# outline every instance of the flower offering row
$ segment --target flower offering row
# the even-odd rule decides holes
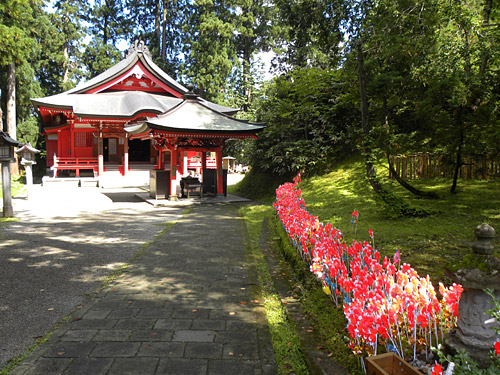
[[[351,339],[350,346],[354,353],[361,354],[376,355],[381,345],[388,351],[392,351],[403,357],[420,352],[424,349],[427,353],[442,340],[444,334],[455,324],[458,317],[458,302],[463,289],[460,285],[454,284],[448,288],[439,283],[439,292],[443,298],[439,299],[429,277],[420,277],[416,271],[407,264],[401,264],[398,251],[392,260],[380,256],[373,246],[373,231],[369,232],[372,241],[345,243],[342,233],[330,224],[323,225],[317,218],[308,212],[299,187],[300,174],[294,180],[279,187],[276,191],[276,201],[273,205],[291,242],[303,259],[309,262],[311,270],[321,282],[326,293],[330,294],[337,304],[341,303],[348,322],[347,329]],[[357,220],[359,214],[355,210],[355,215]]]

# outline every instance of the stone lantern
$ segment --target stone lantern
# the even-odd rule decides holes
[[[22,144],[15,140],[10,137],[6,132],[0,131],[0,162],[15,162],[14,151],[14,147],[18,147]]]
[[[491,297],[485,293],[483,289],[493,289],[495,296],[500,299],[500,260],[492,254],[494,249],[491,243],[495,236],[495,230],[487,224],[481,224],[475,228],[474,233],[477,239],[472,245],[474,261],[482,265],[478,267],[464,267],[451,275],[455,282],[462,284],[464,289],[459,304],[459,317],[456,329],[449,333],[445,341],[448,348],[455,352],[462,349],[468,352],[471,357],[484,367],[488,366],[489,354],[493,349],[494,343],[500,339],[495,330],[499,323],[494,321],[486,312],[494,307]]]
[[[2,165],[2,181],[3,203],[3,217],[12,217],[13,215],[12,201],[11,190],[11,182],[10,163],[15,161],[14,154],[14,147],[18,147],[22,145],[22,144],[11,138],[6,132],[0,131],[0,161]]]
[[[16,151],[17,154],[21,155],[21,164],[24,165],[26,173],[26,182],[28,198],[29,198],[29,193],[32,187],[33,183],[32,165],[36,164],[35,158],[35,154],[40,153],[40,151],[31,146],[29,142]]]

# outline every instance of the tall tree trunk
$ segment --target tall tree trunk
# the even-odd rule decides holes
[[[361,40],[358,40],[356,45],[358,58],[358,75],[360,90],[360,100],[361,120],[361,124],[363,136],[363,151],[365,158],[366,174],[369,182],[375,192],[380,193],[382,192],[382,188],[377,178],[375,169],[372,162],[370,152],[366,144],[366,139],[368,136],[369,129],[368,114],[368,102],[366,90],[366,82],[364,66],[364,59]]]
[[[493,6],[493,0],[486,0],[485,3],[483,22],[483,25],[488,25],[490,20],[491,11]],[[481,65],[479,73],[482,77],[483,76],[488,64],[489,50],[485,49],[484,48],[481,54]],[[480,33],[478,34],[480,40],[482,37]]]
[[[159,45],[161,44],[161,21],[160,23],[161,17],[161,8],[160,4],[163,0],[156,0],[155,5],[155,10],[154,14],[155,20],[155,26],[154,28],[155,32]]]
[[[69,80],[69,67],[70,65],[69,60],[69,56],[68,47],[67,43],[64,44],[63,53],[64,58],[63,69],[63,77],[62,84],[63,82],[63,87],[67,87],[65,85]]]
[[[368,103],[366,89],[366,81],[364,67],[364,59],[361,40],[358,40],[356,45],[357,49],[358,61],[358,76],[360,88],[361,120],[362,132],[365,137],[368,133]]]
[[[109,54],[107,49],[108,37],[108,20],[109,16],[104,16],[103,21],[103,43],[106,48],[106,56],[110,55]]]
[[[15,69],[16,71],[15,63],[11,63],[8,67],[7,76],[7,98],[6,119],[7,131],[11,138],[17,140],[16,117],[16,84]],[[17,162],[17,157],[15,162],[11,164],[11,174],[16,176],[19,172]]]
[[[406,216],[420,217],[428,215],[426,211],[411,207],[411,206],[382,185],[377,177],[375,168],[372,161],[372,156],[367,144],[367,140],[369,133],[368,102],[366,88],[366,81],[365,74],[364,59],[361,40],[358,39],[356,46],[358,58],[358,76],[360,88],[361,116],[361,121],[363,136],[363,145],[362,147],[365,159],[366,175],[371,187],[390,209],[394,210],[401,215]]]
[[[69,80],[69,65],[70,67],[69,58],[69,41],[65,40],[63,50],[64,63],[63,64],[63,81],[62,79],[63,86],[66,90],[66,85],[65,85]],[[64,20],[65,25],[63,26],[63,30],[67,28],[66,25],[68,25],[70,21],[69,15],[69,11],[67,11],[65,15]]]
[[[463,122],[462,117],[462,108],[460,108],[457,113],[455,123],[458,128],[459,126],[459,137],[456,154],[456,160],[454,173],[452,185],[449,191],[453,194],[457,193],[456,192],[457,182],[460,169],[463,165],[462,156],[463,145],[465,136],[465,131]]]
[[[247,112],[249,109],[251,101],[251,96],[252,92],[250,75],[251,73],[250,69],[251,65],[251,54],[248,45],[245,47],[243,59],[243,76],[244,96],[245,100],[243,106],[243,111]]]
[[[436,193],[432,192],[428,192],[418,189],[411,185],[403,179],[401,177],[395,170],[390,156],[389,146],[388,144],[386,153],[387,153],[388,166],[390,173],[402,187],[409,191],[413,194],[419,196],[434,199],[439,199],[439,197]],[[389,116],[387,106],[387,98],[385,95],[383,98],[383,105],[385,117],[385,124],[388,134],[390,133],[389,120],[388,121]]]
[[[163,7],[162,28],[161,52],[161,56],[162,60],[166,61],[166,43],[167,19],[167,1],[164,1]]]

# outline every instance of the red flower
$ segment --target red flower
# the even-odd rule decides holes
[[[369,229],[368,234],[369,232],[369,236],[373,239],[373,230],[371,229]]]
[[[436,363],[433,367],[432,370],[432,375],[442,375],[443,373],[443,369],[441,365]]]
[[[494,344],[495,354],[498,356],[500,356],[500,341],[498,341]]]
[[[458,304],[463,288],[456,284],[447,288],[440,283],[439,290],[443,297],[440,302],[429,278],[422,278],[409,264],[403,264],[399,272],[396,267],[402,263],[398,250],[391,261],[385,257],[382,261],[379,252],[374,249],[374,234],[370,228],[371,243],[355,241],[348,245],[344,240],[342,234],[330,224],[324,225],[314,216],[307,211],[305,202],[298,187],[301,175],[297,175],[293,184],[287,183],[276,189],[276,201],[273,205],[289,237],[299,253],[310,262],[310,269],[319,278],[324,280],[328,276],[331,282],[330,287],[336,302],[338,296],[348,322],[347,329],[352,340],[350,346],[359,352],[363,346],[376,347],[377,340],[383,342],[403,333],[406,328],[411,335],[420,336],[422,329],[424,337],[416,337],[417,340],[426,339],[425,335],[443,319],[452,323],[458,318]],[[437,362],[432,370],[432,375],[441,375],[444,369]],[[352,224],[357,223],[360,213],[356,210],[352,212]],[[496,355],[500,356],[500,341],[494,344]]]

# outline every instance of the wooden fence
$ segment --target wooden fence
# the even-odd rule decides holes
[[[454,163],[449,161],[443,154],[427,153],[417,153],[412,155],[403,155],[391,156],[392,163],[397,174],[404,179],[445,178],[452,178],[455,170]],[[500,159],[490,159],[483,156],[465,156],[463,159],[464,164],[460,169],[459,174],[459,178],[468,179],[488,179],[500,176]],[[389,178],[394,178],[389,170]]]

